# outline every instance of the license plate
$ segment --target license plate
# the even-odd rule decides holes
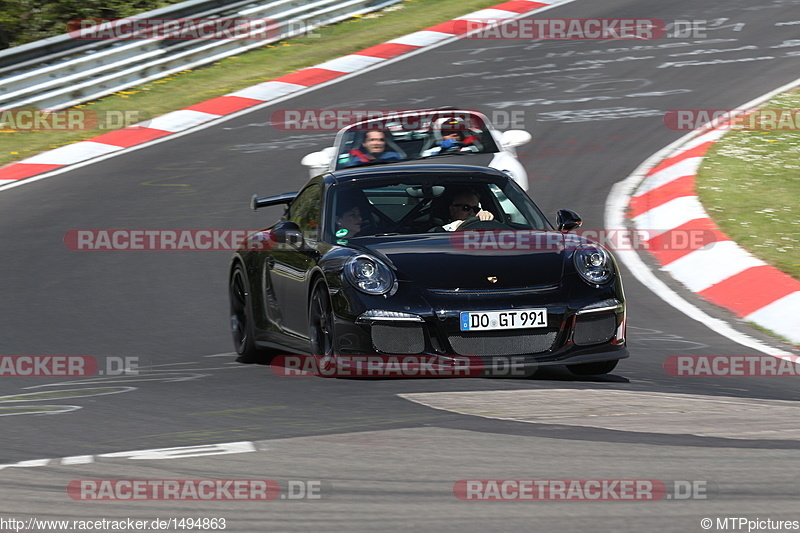
[[[474,312],[460,312],[460,331],[466,331],[502,330],[547,327],[547,309],[523,309],[521,310],[509,310]]]

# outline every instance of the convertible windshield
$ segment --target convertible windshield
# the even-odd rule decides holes
[[[460,219],[466,224],[468,218],[475,229],[552,230],[551,225],[528,197],[510,179],[466,176],[456,177],[427,174],[417,177],[407,175],[394,178],[354,180],[334,186],[330,199],[329,237],[340,239],[380,235],[429,233],[455,230]],[[478,219],[478,213],[483,213],[483,220]]]
[[[468,111],[448,111],[397,113],[355,124],[341,131],[337,140],[338,151],[336,162],[336,170],[367,164],[422,159],[442,155],[457,155],[479,153],[496,153],[498,149],[485,118],[479,113]]]

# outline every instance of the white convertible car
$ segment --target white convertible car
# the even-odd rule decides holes
[[[485,116],[475,111],[451,109],[429,109],[387,113],[378,118],[372,118],[349,125],[338,132],[334,146],[306,155],[300,163],[309,168],[311,177],[327,171],[372,164],[437,163],[474,165],[494,168],[509,174],[524,190],[528,188],[527,172],[517,159],[515,148],[530,141],[532,136],[525,130],[508,130],[502,133],[494,129]]]

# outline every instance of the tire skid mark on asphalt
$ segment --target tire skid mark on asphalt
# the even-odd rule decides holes
[[[659,330],[648,328],[642,328],[628,325],[628,342],[637,345],[652,346],[653,343],[657,344],[659,349],[670,350],[694,350],[707,348],[710,346],[703,343],[687,340],[678,335],[665,333]]]
[[[41,415],[50,415],[71,413],[84,407],[77,405],[53,405],[29,407],[11,406],[7,407],[1,404],[53,400],[57,401],[78,398],[90,398],[95,396],[133,392],[140,388],[131,386],[109,387],[90,387],[95,385],[125,384],[135,382],[160,382],[171,383],[191,381],[208,377],[212,374],[198,373],[219,370],[241,369],[246,367],[235,362],[227,363],[231,366],[204,366],[203,362],[191,361],[187,362],[171,363],[150,366],[146,369],[137,370],[133,373],[125,375],[98,377],[48,383],[24,387],[22,390],[49,389],[45,391],[0,396],[0,416]],[[183,369],[160,369],[156,367],[171,367],[197,364],[198,368]],[[64,387],[66,386],[85,386],[89,388],[52,390],[52,387]],[[236,355],[231,353],[210,355],[205,357],[219,357]]]
[[[49,387],[65,386],[70,385],[84,385],[107,384],[136,382],[151,381],[178,382],[194,380],[209,376],[206,374],[190,374],[186,373],[150,374],[142,371],[138,373],[124,376],[101,377],[37,385],[23,388],[26,390]]]

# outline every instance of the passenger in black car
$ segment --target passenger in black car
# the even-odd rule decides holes
[[[351,238],[357,236],[361,230],[363,219],[361,209],[357,203],[351,201],[349,202],[344,202],[337,211],[335,236],[338,238]]]

